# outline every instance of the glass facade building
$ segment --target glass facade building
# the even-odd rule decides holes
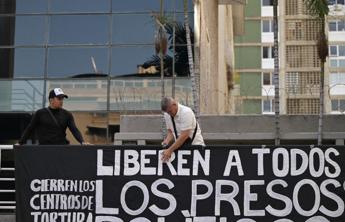
[[[125,113],[142,112],[146,113],[159,112],[159,104],[161,96],[161,83],[159,72],[154,66],[145,67],[144,64],[152,60],[155,55],[154,38],[157,28],[154,16],[160,13],[160,0],[128,0],[124,1],[108,0],[0,0],[0,110],[1,114],[17,112],[31,113],[40,108],[47,106],[47,92],[55,87],[60,87],[71,97],[65,101],[64,107],[74,113],[84,135],[89,135],[88,139],[95,143],[111,143],[111,139],[119,126],[118,113]],[[171,73],[166,73],[167,77],[165,81],[166,95],[171,95],[173,87],[175,91],[175,96],[183,103],[191,106],[191,83],[188,76],[178,77],[173,81]],[[183,1],[173,0],[164,0],[163,9],[165,17],[169,23],[183,25],[184,19]],[[168,55],[172,60],[173,71],[175,67],[176,47],[185,47],[185,45],[170,44],[179,33],[175,31],[167,34],[169,41]],[[193,29],[193,4],[191,0],[187,2],[190,25]]]

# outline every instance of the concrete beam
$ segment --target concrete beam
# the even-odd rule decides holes
[[[247,142],[265,140],[274,140],[274,116],[263,115],[243,116],[238,116],[224,115],[220,116],[212,115],[203,115],[200,120],[203,136],[206,141],[214,141],[231,143],[231,141],[238,141]],[[152,141],[157,142],[161,141],[161,115],[132,115],[130,116],[121,116],[120,127],[121,132],[114,134],[115,144],[119,145],[124,141],[133,141],[142,144],[146,141]],[[317,140],[318,119],[318,115],[282,115],[280,119],[281,135],[282,140],[295,141],[298,143],[303,140],[308,141]],[[324,122],[323,139],[330,140],[334,140],[336,145],[344,143],[345,135],[345,125],[340,123],[345,122],[345,115],[325,115]]]

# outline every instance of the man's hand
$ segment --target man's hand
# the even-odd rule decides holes
[[[162,153],[161,159],[163,162],[167,162],[170,158],[173,151],[170,149],[165,149]]]
[[[88,142],[82,142],[82,145],[94,145]]]
[[[164,141],[161,143],[161,144],[164,149],[168,148],[169,144]]]

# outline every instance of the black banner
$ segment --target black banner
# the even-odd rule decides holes
[[[191,147],[180,149],[173,154],[171,162],[163,163],[160,159],[161,147],[153,146],[21,146],[15,148],[15,157],[16,197],[17,205],[16,214],[17,222],[172,222],[320,222],[344,222],[345,176],[345,146],[324,147],[296,146],[275,147],[245,146],[225,146]]]

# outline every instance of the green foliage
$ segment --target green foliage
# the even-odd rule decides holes
[[[328,0],[304,0],[305,3],[307,7],[311,14],[321,19],[323,19],[328,15],[329,11],[328,4]]]
[[[181,23],[172,22],[165,24],[165,28],[167,32],[168,36],[169,44],[169,52],[174,55],[175,63],[175,72],[177,76],[188,76],[189,74],[188,52],[187,48],[186,31],[185,26]],[[167,54],[164,58],[164,76],[172,76],[173,57]],[[146,61],[143,65],[144,68],[147,68],[151,66],[155,66],[158,73],[160,72],[160,59],[158,55],[153,55],[150,59]],[[175,53],[173,47],[173,32],[175,26]],[[190,26],[192,45],[194,42],[194,35],[193,31]]]

